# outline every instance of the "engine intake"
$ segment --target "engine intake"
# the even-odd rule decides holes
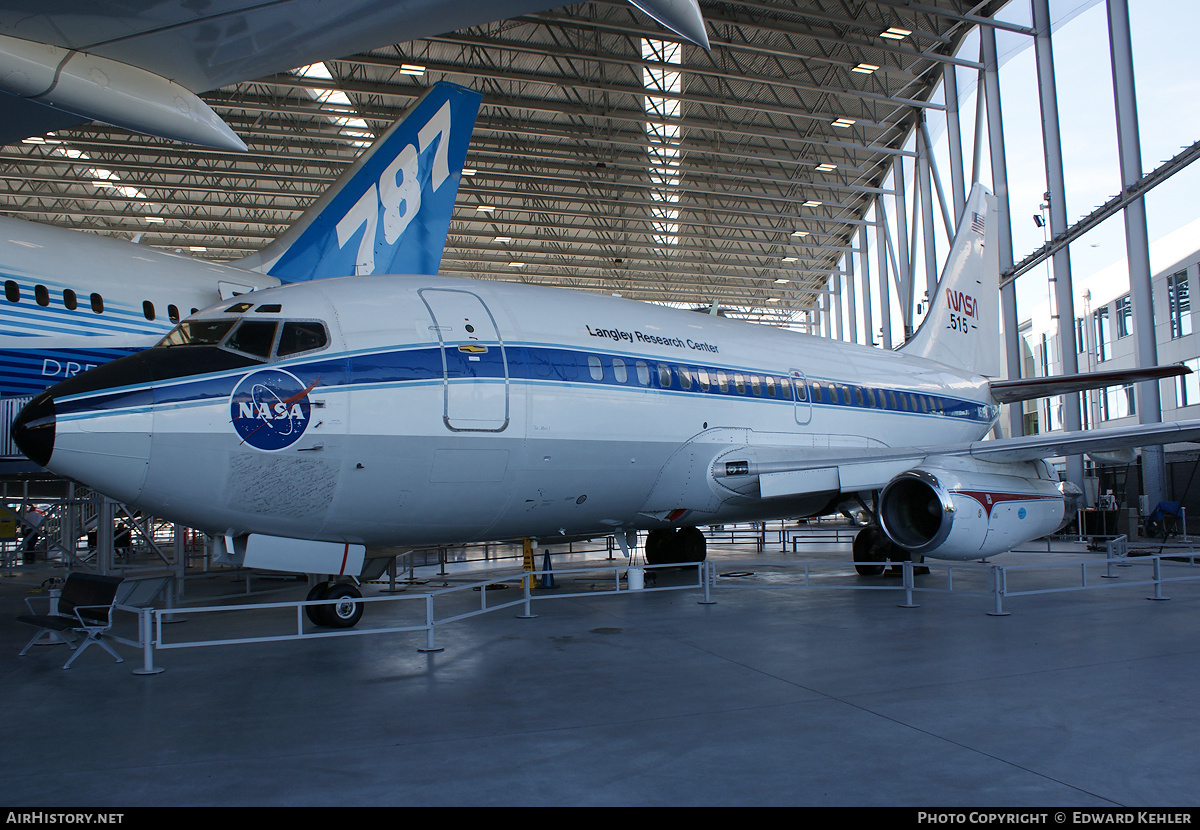
[[[879,503],[879,518],[884,531],[893,542],[916,554],[929,553],[941,546],[950,535],[953,525],[956,508],[949,493],[932,473],[922,470],[911,470],[897,476],[883,489]]]

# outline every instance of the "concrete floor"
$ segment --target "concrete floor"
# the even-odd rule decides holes
[[[1140,587],[1007,598],[1008,617],[989,616],[991,598],[967,594],[917,594],[918,608],[902,608],[903,593],[843,589],[858,585],[898,586],[898,579],[859,579],[850,572],[815,579],[829,591],[781,587],[799,578],[798,561],[848,559],[844,549],[795,555],[713,545],[710,556],[722,574],[749,569],[753,576],[719,576],[713,605],[701,605],[697,590],[560,598],[535,604],[536,620],[517,619],[517,608],[443,626],[437,634],[443,653],[420,653],[424,635],[404,633],[158,652],[159,675],[133,675],[142,662],[135,649],[119,645],[125,664],[92,647],[66,672],[64,646],[46,646],[16,657],[32,630],[12,622],[41,576],[23,572],[0,579],[0,698],[6,717],[0,767],[6,807],[241,805],[901,805],[924,807],[1187,807],[1200,805],[1200,581],[1168,584],[1165,603],[1146,601],[1153,588]],[[215,618],[197,615],[169,628],[173,640],[280,629],[263,611]],[[1011,574],[1008,590],[1079,582],[1072,570]],[[190,599],[238,587],[225,577],[189,583]],[[594,580],[564,574],[569,562],[559,559],[558,595],[589,587]],[[450,574],[408,592],[480,577],[466,566],[450,566]],[[306,586],[294,582],[269,600],[303,600]],[[1170,561],[1166,575],[1200,577],[1200,568]],[[955,573],[955,588],[982,586],[981,576]],[[1045,558],[1017,552],[994,561],[1009,565]],[[945,575],[936,568],[917,585],[945,586]],[[660,575],[659,586],[689,580],[677,571]],[[392,611],[372,607],[362,625]]]

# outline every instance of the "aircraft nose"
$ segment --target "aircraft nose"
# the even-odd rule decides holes
[[[54,399],[47,391],[37,396],[20,411],[12,424],[11,435],[14,442],[20,451],[33,462],[44,467],[48,465],[53,452],[56,432],[56,415]]]

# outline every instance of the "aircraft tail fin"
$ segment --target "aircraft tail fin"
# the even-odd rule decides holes
[[[938,284],[936,296],[930,299],[930,308],[918,331],[898,350],[988,377],[998,377],[1001,373],[999,322],[999,269],[997,223],[995,219],[995,197],[982,185],[976,183],[968,200]]]
[[[462,86],[441,82],[433,86],[347,170],[280,238],[238,263],[241,267],[269,274],[287,283],[332,277],[391,273],[436,275],[439,268],[468,145],[482,96]]]

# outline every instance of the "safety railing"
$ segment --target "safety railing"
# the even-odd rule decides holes
[[[991,616],[1008,616],[1005,603],[1014,598],[1102,588],[1146,586],[1153,590],[1149,599],[1165,600],[1164,585],[1200,579],[1196,561],[1200,554],[1176,552],[1137,557],[1123,556],[1122,536],[1117,538],[1104,559],[1000,565],[984,562],[897,563],[898,582],[846,580],[852,569],[845,561],[727,560],[643,568],[628,565],[525,571],[435,589],[357,599],[377,622],[349,629],[318,628],[307,621],[310,608],[335,602],[324,600],[197,606],[164,609],[117,606],[121,611],[138,615],[138,639],[114,637],[141,650],[144,659],[136,674],[152,674],[163,670],[154,663],[157,652],[201,647],[393,633],[424,634],[423,652],[442,651],[436,640],[437,628],[506,609],[520,608],[519,619],[534,619],[534,602],[611,594],[648,594],[666,591],[695,591],[701,604],[715,604],[714,594],[739,588],[891,591],[904,595],[899,607],[916,608],[919,594],[953,594],[988,598]],[[167,624],[183,613],[188,616],[277,612],[284,621],[271,623],[276,629],[248,637],[239,631],[227,636],[206,635],[198,640],[169,640]],[[642,583],[642,576],[665,569],[685,576],[673,584]],[[566,578],[588,583],[588,590],[560,590],[554,580]],[[1030,574],[1041,574],[1040,583],[1022,587],[1012,584]],[[1046,585],[1046,574],[1077,574],[1058,584]],[[770,579],[755,579],[756,569],[770,572]],[[1164,573],[1164,561],[1179,566],[1173,573]],[[269,622],[261,617],[254,622],[261,633]],[[506,591],[514,586],[521,590],[515,598]],[[471,592],[479,592],[478,601],[468,601]],[[541,580],[546,586],[538,590],[535,580]],[[391,616],[381,612],[383,608],[393,608]]]

